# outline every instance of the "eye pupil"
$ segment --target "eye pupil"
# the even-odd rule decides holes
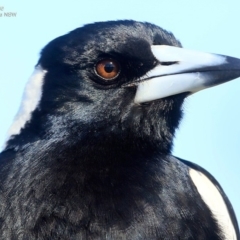
[[[120,72],[120,67],[119,63],[115,60],[111,59],[103,59],[96,64],[95,68],[95,72],[97,75],[99,77],[105,81],[113,80],[117,78]]]
[[[104,67],[104,69],[107,73],[111,73],[114,69],[114,66],[112,62],[107,62]]]

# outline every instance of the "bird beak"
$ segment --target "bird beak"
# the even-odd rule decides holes
[[[151,46],[152,53],[159,63],[155,68],[150,71],[137,82],[134,83],[137,85],[137,90],[134,102],[139,103],[146,102],[158,99],[185,92],[191,94],[201,90],[207,88],[232,80],[240,76],[240,59],[221,55],[199,52],[176,47],[162,45],[158,46]]]

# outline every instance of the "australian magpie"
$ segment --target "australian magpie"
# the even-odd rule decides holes
[[[9,137],[0,156],[0,239],[48,240],[53,239],[106,239],[111,240],[174,239],[240,239],[238,226],[232,206],[217,181],[205,170],[195,164],[170,155],[175,131],[182,117],[182,105],[186,97],[200,90],[240,77],[240,59],[184,49],[173,34],[152,24],[132,21],[110,21],[86,25],[52,41],[43,49],[35,70],[27,85],[21,107],[9,131]]]

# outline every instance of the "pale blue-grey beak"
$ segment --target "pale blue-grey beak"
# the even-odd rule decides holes
[[[135,103],[141,103],[155,100],[177,94],[186,92],[190,94],[206,88],[214,86],[234,79],[240,76],[240,59],[221,55],[199,52],[176,47],[161,45],[155,45],[150,47],[153,54],[159,63],[155,68],[150,71],[137,82],[136,81],[137,89],[135,100],[134,98]]]

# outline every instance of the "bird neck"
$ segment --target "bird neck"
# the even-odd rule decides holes
[[[157,147],[145,141],[141,140],[126,139],[122,142],[114,137],[109,135],[104,138],[86,138],[85,140],[70,146],[65,146],[61,143],[55,144],[52,153],[47,154],[55,157],[47,161],[53,166],[48,166],[51,171],[51,182],[57,182],[63,175],[65,179],[65,183],[61,186],[59,192],[67,184],[77,183],[78,187],[84,192],[84,196],[87,196],[92,199],[99,198],[103,196],[102,202],[107,198],[114,198],[118,196],[128,198],[127,195],[131,198],[141,194],[138,189],[145,189],[150,195],[155,193],[152,187],[157,184],[159,174],[163,171],[164,167],[162,167],[166,162],[167,155],[161,153]]]
[[[151,169],[155,169],[161,167],[161,159],[163,159],[171,152],[166,152],[166,148],[162,153],[158,143],[153,144],[150,140],[138,138],[133,138],[128,136],[111,134],[106,135],[102,134],[88,134],[84,140],[69,144],[72,140],[57,143],[53,149],[52,153],[58,161],[58,167],[63,168],[68,164],[69,172],[73,171],[83,176],[89,176],[85,179],[92,177],[99,180],[99,182],[112,181],[121,183],[125,178],[124,182],[132,176],[143,179],[147,178],[153,174]],[[59,161],[62,162],[62,166],[59,165]],[[68,141],[68,145],[64,144]],[[130,180],[129,184],[133,180]]]

